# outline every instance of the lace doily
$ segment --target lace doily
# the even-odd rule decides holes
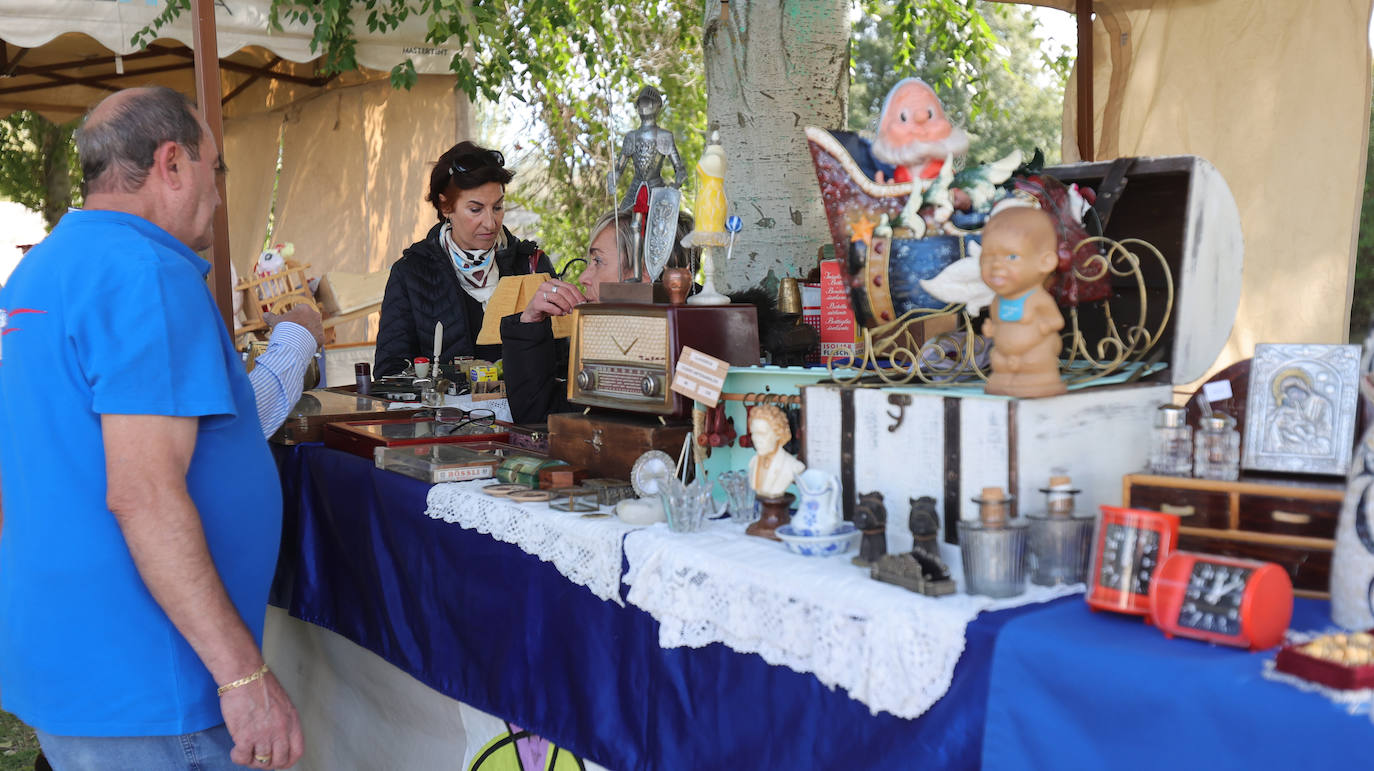
[[[570,581],[587,588],[599,598],[623,605],[619,591],[622,566],[622,543],[624,535],[636,529],[614,517],[588,519],[579,514],[553,510],[545,503],[520,504],[481,493],[481,487],[495,482],[488,480],[436,484],[428,493],[426,515],[489,535],[550,563]]]
[[[957,660],[964,649],[966,625],[981,611],[1044,601],[1085,590],[1083,585],[1050,588],[1031,585],[1023,596],[1001,600],[961,594],[934,599],[870,579],[868,570],[850,564],[852,553],[829,558],[803,557],[789,553],[781,543],[743,535],[743,526],[716,520],[694,535],[671,533],[661,523],[626,538],[628,601],[652,614],[659,622],[661,647],[701,647],[718,641],[741,653],[758,653],[766,662],[813,674],[830,688],[841,687],[875,714],[883,710],[905,719],[923,714],[948,690]],[[957,549],[942,545],[943,555],[960,585],[963,577]]]

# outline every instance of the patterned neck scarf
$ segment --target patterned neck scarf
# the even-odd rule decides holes
[[[496,249],[495,245],[485,251],[475,252],[460,248],[452,239],[450,223],[445,223],[441,230],[441,242],[445,247],[453,263],[462,288],[485,306],[494,290],[499,278],[499,270],[494,260]]]

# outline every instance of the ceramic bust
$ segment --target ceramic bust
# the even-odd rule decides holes
[[[750,414],[749,431],[756,455],[750,459],[748,468],[751,487],[760,498],[779,498],[805,468],[804,464],[781,448],[791,439],[791,432],[786,418],[780,409],[770,404],[753,408]]]
[[[983,230],[980,267],[983,280],[997,295],[982,328],[983,334],[992,341],[991,358],[992,373],[986,385],[986,393],[1025,397],[1041,397],[1064,393],[1066,388],[1059,374],[1060,331],[1064,325],[1063,317],[1053,298],[1044,288],[1044,282],[1058,267],[1056,230],[1049,215],[1038,209],[1020,206],[1001,210],[992,216]]]

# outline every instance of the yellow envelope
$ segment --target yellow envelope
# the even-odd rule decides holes
[[[482,327],[477,339],[477,345],[501,344],[500,325],[502,317],[522,312],[533,298],[537,288],[551,278],[545,272],[525,275],[502,277],[486,307]],[[571,315],[551,318],[553,334],[556,339],[570,337],[572,330]]]

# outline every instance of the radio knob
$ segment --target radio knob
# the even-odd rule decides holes
[[[652,375],[645,375],[641,381],[641,391],[644,396],[649,397],[653,397],[659,395],[661,389],[660,384],[660,379]]]
[[[576,384],[579,389],[583,391],[591,391],[595,387],[596,379],[595,375],[591,370],[583,368],[576,376]]]

